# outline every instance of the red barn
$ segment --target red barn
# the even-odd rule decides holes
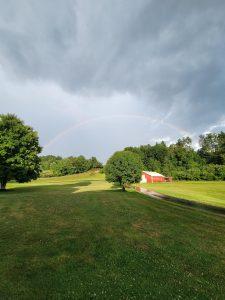
[[[167,181],[165,176],[163,176],[163,175],[156,172],[143,171],[142,174],[142,178],[141,183],[150,183],[159,182],[163,182]]]

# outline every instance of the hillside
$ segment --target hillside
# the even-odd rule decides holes
[[[200,203],[225,208],[225,181],[206,181],[208,182],[200,181],[179,181],[181,182],[175,181],[177,182],[167,183],[141,184],[145,188],[159,192],[166,195],[185,199],[195,201]]]
[[[213,298],[221,299],[225,293],[225,277],[224,273],[225,263],[225,217],[178,204],[152,199],[134,192],[121,192],[104,181],[103,175],[84,174],[82,175],[43,179],[25,185],[9,184],[9,191],[0,195],[0,257],[0,298],[35,299],[36,295],[40,298],[64,299],[68,298],[85,299],[144,299]]]

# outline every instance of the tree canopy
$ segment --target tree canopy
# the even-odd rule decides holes
[[[15,180],[18,182],[27,182],[33,179],[38,178],[40,171],[40,159],[37,155],[41,152],[41,148],[39,144],[39,140],[37,132],[33,130],[30,126],[25,125],[24,122],[14,115],[12,114],[5,115],[0,115],[0,179],[1,189],[4,190],[8,181],[11,180]]]
[[[130,152],[132,151],[119,151],[113,154],[113,156],[109,158],[105,167],[105,171],[106,179],[109,183],[110,182],[118,183],[122,188],[124,190],[128,184],[140,182],[142,173],[143,167],[140,157],[135,153]]]

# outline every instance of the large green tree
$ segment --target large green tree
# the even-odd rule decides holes
[[[143,168],[143,166],[139,155],[130,151],[119,151],[114,154],[107,162],[105,169],[106,181],[111,182],[118,183],[122,188],[124,192],[126,190],[125,189],[128,184],[140,182]]]
[[[39,175],[40,171],[40,159],[38,155],[41,151],[39,144],[38,134],[31,127],[24,124],[24,122],[12,114],[0,115],[0,187],[1,191],[6,189],[6,185],[9,180],[15,180],[18,182],[27,182],[33,179],[37,179]]]

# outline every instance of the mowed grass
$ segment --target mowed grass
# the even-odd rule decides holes
[[[201,203],[210,205],[214,206],[225,207],[225,181],[217,181],[205,182],[199,181],[195,182],[191,181],[179,181],[181,182],[164,183],[144,184],[140,184],[145,188],[159,192],[167,195],[185,199],[190,200],[196,201]]]
[[[154,199],[134,192],[121,192],[104,181],[103,175],[86,175],[57,178],[43,179],[25,185],[9,184],[10,190],[0,195],[0,299],[223,299],[225,294],[225,217],[183,205]]]

